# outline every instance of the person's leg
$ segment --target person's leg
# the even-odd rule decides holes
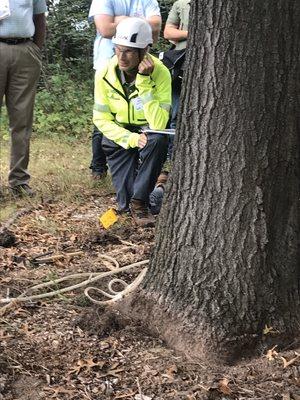
[[[155,215],[159,214],[159,213],[161,209],[164,193],[164,189],[162,186],[158,186],[154,188],[154,189],[151,193],[149,199],[149,207],[152,214]]]
[[[94,126],[94,130],[92,136],[92,158],[90,166],[90,168],[94,177],[100,176],[106,173],[107,171],[107,164],[105,152],[103,151],[102,144],[102,140],[103,136],[102,132],[100,132],[96,126]]]
[[[162,171],[159,176],[156,183],[154,190],[151,193],[149,198],[150,210],[153,215],[156,215],[160,213],[161,208],[165,190],[166,182],[167,184],[168,175],[168,171]]]
[[[40,73],[41,67],[41,54],[39,49],[31,42],[15,45],[6,45],[12,61],[10,62],[6,92],[6,103],[8,112],[11,135],[11,156],[10,169],[8,178],[10,187],[14,188],[23,185],[27,185],[30,178],[27,168],[29,161],[29,146],[32,129],[34,102],[36,92],[36,88]]]
[[[143,202],[148,205],[149,203],[149,195],[153,190],[156,183],[158,177],[161,171],[167,155],[168,141],[167,135],[159,134],[147,134],[148,139],[147,144],[144,148],[140,150],[140,163],[137,175],[134,182],[134,188],[132,198]]]
[[[102,146],[107,158],[107,160],[112,177],[113,184],[116,190],[118,206],[120,211],[129,211],[129,205],[133,192],[134,182],[138,165],[139,154],[137,149],[130,149],[126,150],[112,141],[103,136]]]

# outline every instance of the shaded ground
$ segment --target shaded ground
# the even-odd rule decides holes
[[[14,307],[0,318],[0,399],[11,400],[68,399],[76,400],[129,399],[139,400],[192,399],[264,399],[300,400],[300,359],[295,352],[289,349],[279,352],[263,349],[261,356],[250,361],[244,360],[238,365],[230,367],[215,367],[204,362],[196,364],[169,349],[157,338],[153,338],[136,326],[121,326],[100,307],[91,304],[81,289],[57,297],[22,303]],[[40,204],[18,218],[10,227],[18,240],[13,247],[0,248],[0,298],[17,296],[32,285],[73,273],[107,271],[109,265],[98,257],[100,253],[115,257],[121,266],[147,259],[150,255],[154,234],[153,229],[133,230],[129,225],[106,234],[100,231],[97,216],[113,204],[112,195],[104,195],[99,199],[96,191],[89,190],[84,197],[85,201],[72,206],[48,201]],[[60,256],[46,263],[36,263],[36,255],[50,253],[47,257]],[[139,270],[135,273],[122,274],[129,283]],[[102,281],[100,285],[105,290],[107,281]],[[102,330],[104,323],[107,329]]]

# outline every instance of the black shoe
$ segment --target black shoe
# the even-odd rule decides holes
[[[33,191],[28,184],[21,184],[14,187],[11,187],[10,190],[13,196],[17,198],[28,197],[33,197],[36,195],[35,191]]]

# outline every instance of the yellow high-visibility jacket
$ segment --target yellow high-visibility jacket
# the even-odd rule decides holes
[[[95,102],[93,114],[93,121],[97,128],[109,139],[126,149],[138,146],[139,134],[126,129],[125,126],[131,125],[138,126],[148,126],[152,129],[165,129],[168,121],[171,105],[171,78],[168,70],[161,61],[150,55],[154,63],[154,69],[152,74],[148,76],[137,74],[135,84],[136,90],[127,98],[116,72],[118,61],[115,55],[103,69],[96,72],[95,81]]]

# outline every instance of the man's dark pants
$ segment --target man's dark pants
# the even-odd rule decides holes
[[[95,125],[94,130],[92,136],[92,160],[90,165],[90,169],[95,173],[100,175],[106,172],[107,170],[107,165],[106,156],[102,148],[102,141],[103,135],[98,129]]]
[[[167,135],[159,134],[147,134],[148,139],[147,144],[143,149],[131,148],[126,150],[114,142],[103,136],[102,145],[104,151],[106,155],[114,186],[116,190],[118,206],[120,210],[128,211],[130,200],[134,199],[142,201],[149,205],[149,195],[153,190],[166,158],[168,145],[168,139]]]

